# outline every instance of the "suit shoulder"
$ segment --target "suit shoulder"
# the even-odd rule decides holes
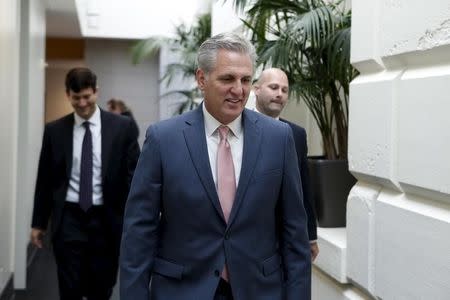
[[[101,110],[101,117],[104,121],[109,122],[116,122],[120,124],[125,124],[130,123],[130,118],[122,115],[116,114],[103,110]]]
[[[68,124],[73,124],[74,120],[74,116],[73,113],[70,113],[60,118],[49,122],[45,124],[45,129],[48,130],[58,129]]]
[[[259,124],[264,127],[265,126],[276,128],[281,128],[285,126],[277,120],[261,113],[246,109],[245,113],[250,120],[254,120]]]
[[[292,131],[294,136],[294,138],[299,138],[306,139],[307,133],[306,135],[306,130],[302,127],[292,122],[280,118],[280,122],[281,121],[287,124],[288,124]]]
[[[149,126],[163,131],[168,130],[170,131],[176,128],[181,128],[185,124],[194,118],[196,110],[192,110],[184,113],[180,115],[177,115],[167,119],[159,121],[151,125]]]
[[[285,119],[280,118],[280,122],[281,121],[289,125],[292,129],[293,130],[297,130],[303,132],[307,133],[306,132],[306,130],[304,128],[297,124],[292,122]]]

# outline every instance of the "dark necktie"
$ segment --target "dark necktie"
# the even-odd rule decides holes
[[[89,125],[87,121],[82,124],[85,128],[85,134],[83,139],[81,156],[80,173],[79,199],[79,204],[82,209],[86,211],[92,206],[93,190],[93,157],[92,136]]]

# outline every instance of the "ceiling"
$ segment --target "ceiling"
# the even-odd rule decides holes
[[[198,13],[210,11],[210,0],[166,0],[162,1],[150,0],[43,0],[46,5],[46,16],[47,36],[52,37],[79,38],[107,38],[130,39],[141,39],[151,36],[169,36],[175,32],[175,25],[181,23],[188,25],[193,21]]]
[[[76,7],[75,0],[45,0],[46,4],[46,18],[47,36],[54,37],[65,37],[80,38],[82,37],[79,24]]]

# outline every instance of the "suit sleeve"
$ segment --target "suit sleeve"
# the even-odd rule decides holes
[[[122,300],[149,300],[149,284],[157,245],[159,238],[158,231],[161,206],[162,179],[161,168],[161,153],[156,128],[150,127],[147,132],[141,155],[137,164],[125,210],[124,223],[121,246],[120,267],[120,295]]]
[[[282,192],[279,205],[281,217],[281,251],[283,263],[283,269],[285,277],[285,282],[286,300],[308,300],[311,296],[311,263],[310,248],[307,230],[307,218],[304,207],[302,204],[303,199],[299,169],[297,165],[297,156],[291,129],[286,123],[286,136],[284,148],[284,167],[282,188]]]
[[[304,129],[299,129],[298,134],[298,142],[296,148],[298,157],[298,161],[300,172],[302,184],[304,208],[305,208],[308,219],[308,230],[309,240],[317,240],[317,232],[316,217],[311,195],[310,192],[310,183],[308,165],[307,153],[308,151],[307,146],[307,142],[306,133]]]
[[[34,200],[34,205],[31,228],[38,228],[46,231],[51,212],[52,204],[52,189],[51,185],[52,179],[52,164],[51,160],[52,158],[51,141],[48,127],[46,126],[44,130],[43,140],[42,145],[38,167],[37,179],[36,182]]]

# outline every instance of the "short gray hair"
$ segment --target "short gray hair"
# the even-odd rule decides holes
[[[202,69],[206,74],[210,73],[214,69],[216,62],[217,54],[218,50],[224,49],[229,51],[236,52],[244,54],[248,54],[252,62],[253,70],[255,70],[256,60],[256,51],[254,47],[250,41],[237,34],[233,33],[221,33],[210,38],[204,41],[201,45],[198,51],[197,60],[197,64],[198,68]]]

